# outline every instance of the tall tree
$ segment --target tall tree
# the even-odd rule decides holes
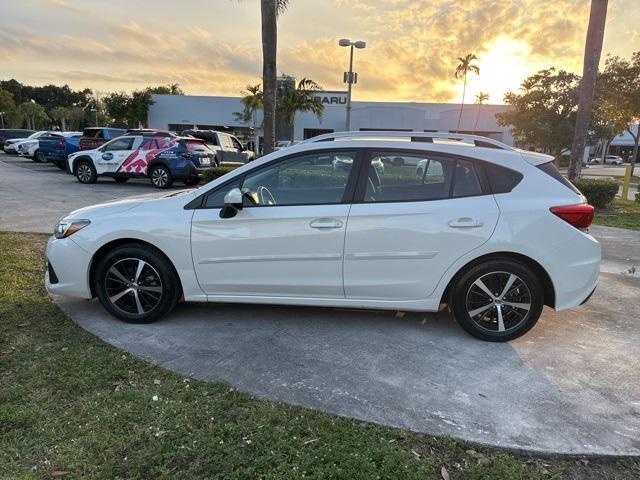
[[[286,10],[289,0],[261,0],[262,45],[263,57],[263,80],[264,128],[264,153],[267,154],[273,151],[275,144],[276,86],[277,82],[277,16]]]
[[[569,180],[577,180],[580,174],[593,107],[598,71],[602,48],[607,10],[608,0],[591,0],[591,8],[585,46],[583,69],[583,74],[580,84],[579,100],[573,141],[571,149],[571,158],[568,174]]]
[[[56,107],[49,112],[49,115],[54,121],[59,122],[62,132],[66,131],[67,127],[66,122],[70,117],[71,113],[71,109],[64,107]]]
[[[5,128],[5,122],[9,123],[8,122],[7,117],[12,115],[11,114],[16,110],[16,106],[12,95],[7,91],[1,88],[0,89],[0,124],[1,128]]]
[[[484,102],[489,100],[489,94],[484,92],[479,92],[476,96],[476,103],[478,104],[478,108],[476,118],[474,124],[473,132],[475,133],[479,119],[481,110],[481,108]]]
[[[456,79],[463,77],[463,89],[462,100],[459,113],[456,130],[460,129],[461,118],[463,110],[465,98],[467,79],[468,73],[475,73],[477,76],[480,72],[479,67],[471,63],[478,58],[475,54],[470,53],[463,57],[457,57],[458,61],[460,62],[456,68],[454,75]]]
[[[294,123],[296,112],[311,112],[320,120],[324,111],[324,106],[320,100],[313,94],[322,88],[311,79],[304,78],[299,81],[297,88],[285,89],[277,99],[277,109],[278,113],[287,126],[291,127],[291,136],[290,140],[294,140]]]
[[[575,114],[577,109],[579,77],[571,73],[551,68],[540,71],[524,80],[520,89],[520,93],[508,92],[504,98],[505,103],[512,106],[511,110],[496,114],[496,119],[501,126],[510,126],[510,130],[517,144],[527,144],[531,146],[540,147],[559,158],[562,150],[570,146],[574,131],[575,123]]]
[[[19,108],[25,116],[27,120],[27,128],[32,129],[43,126],[48,119],[46,112],[43,107],[34,101],[28,101],[21,104]]]
[[[259,131],[257,117],[257,111],[264,108],[263,101],[263,92],[260,84],[254,85],[247,85],[245,90],[242,94],[241,102],[243,106],[243,112],[234,112],[235,119],[252,126],[254,134],[254,149],[257,154],[259,151]]]

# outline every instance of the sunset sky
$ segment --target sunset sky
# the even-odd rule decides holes
[[[453,77],[457,57],[473,51],[479,58],[480,76],[470,78],[468,99],[481,90],[490,93],[490,103],[501,103],[505,91],[516,89],[524,77],[542,68],[554,66],[580,73],[589,6],[588,0],[530,0],[508,1],[474,0],[455,1],[447,0],[291,0],[289,9],[280,19],[278,72],[314,79],[326,89],[343,89],[342,74],[348,64],[348,49],[337,46],[339,37],[368,41],[367,49],[356,51],[355,67],[360,79],[354,91],[354,100],[415,101],[457,101],[463,87]],[[237,96],[247,83],[260,83],[261,69],[260,11],[259,0],[0,0],[0,77],[37,85],[67,83],[74,88],[88,87],[100,92],[121,90],[128,91],[152,85],[178,83],[188,94]],[[640,2],[636,0],[610,0],[603,53],[629,56],[633,50],[640,50]]]

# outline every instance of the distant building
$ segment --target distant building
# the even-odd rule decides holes
[[[232,132],[239,137],[248,140],[252,135],[252,121],[247,124],[235,119],[234,112],[242,112],[240,97],[160,95],[153,95],[153,105],[149,108],[148,122],[150,128],[166,129],[177,131],[194,128],[205,129],[214,129]],[[351,130],[428,131],[456,132],[460,104],[442,103],[390,102],[376,102],[352,101]],[[325,133],[344,130],[346,111],[346,91],[323,91],[316,94],[326,108],[320,121],[311,113],[298,113],[295,119],[293,136],[297,141]],[[512,145],[513,140],[507,128],[498,125],[495,118],[496,113],[508,110],[508,105],[481,105],[479,117],[477,104],[469,104],[464,106],[459,133],[474,133],[490,137]],[[262,112],[258,112],[257,125],[262,125]],[[284,141],[289,138],[277,138]]]
[[[634,145],[634,140],[630,132],[626,130],[621,134],[616,136],[611,142],[608,150],[608,154],[613,155],[618,155],[626,161],[630,161],[633,153]],[[640,124],[632,125],[630,127],[636,134],[640,128]],[[640,157],[640,153],[636,156]],[[640,160],[638,157],[636,161]]]

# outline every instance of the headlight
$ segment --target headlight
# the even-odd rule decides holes
[[[54,233],[55,238],[60,239],[68,237],[90,224],[90,220],[84,219],[75,219],[71,220],[62,220],[55,226]]]

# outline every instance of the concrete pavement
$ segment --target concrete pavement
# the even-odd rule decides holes
[[[97,302],[56,298],[58,305],[78,324],[116,346],[159,365],[196,378],[226,382],[246,392],[269,399],[305,406],[331,413],[437,435],[445,434],[481,444],[548,453],[640,455],[640,279],[626,274],[634,265],[640,269],[640,233],[595,226],[592,233],[603,242],[603,272],[599,286],[589,304],[560,314],[546,308],[538,325],[524,337],[506,344],[485,343],[467,336],[448,314],[408,314],[401,319],[388,312],[214,304],[180,305],[170,316],[153,325],[127,325],[108,316]],[[59,216],[76,208],[112,198],[156,191],[146,182],[138,181],[120,185],[108,180],[87,187],[51,166],[0,156],[0,230],[37,231],[49,232]]]

